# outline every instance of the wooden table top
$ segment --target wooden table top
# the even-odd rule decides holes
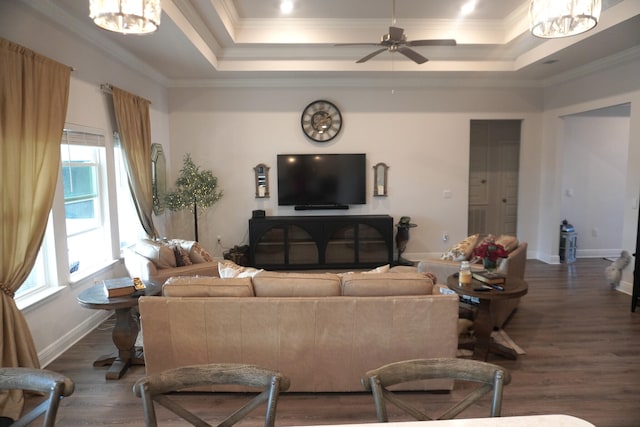
[[[86,289],[79,294],[77,298],[78,303],[83,307],[91,309],[101,309],[110,310],[123,308],[134,307],[138,305],[138,299],[140,295],[136,295],[108,298],[107,293],[101,280],[100,282]],[[144,281],[146,287],[144,295],[147,296],[158,295],[161,293],[162,285],[151,281]]]
[[[505,283],[501,284],[504,289],[503,291],[493,289],[486,291],[475,291],[474,289],[484,284],[474,278],[470,284],[460,286],[457,274],[452,274],[447,279],[447,285],[450,289],[458,294],[487,300],[500,299],[507,299],[520,297],[524,295],[528,292],[528,286],[527,282],[521,279],[513,277],[507,277]]]
[[[331,427],[421,427],[497,427],[501,426],[508,427],[595,427],[593,424],[583,419],[567,415],[557,414],[550,415],[538,415],[516,416],[488,418],[458,419],[426,421],[392,422],[386,423],[351,424],[335,425]]]

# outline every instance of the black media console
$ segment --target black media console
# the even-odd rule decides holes
[[[250,264],[255,267],[273,270],[315,269],[322,268],[342,269],[375,267],[393,262],[393,217],[386,215],[344,215],[340,216],[279,216],[249,219],[250,255]]]

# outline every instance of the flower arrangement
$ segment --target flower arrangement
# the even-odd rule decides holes
[[[484,268],[488,270],[494,270],[497,266],[497,262],[498,258],[507,258],[508,253],[503,246],[494,242],[485,242],[481,244],[474,248],[473,252],[476,257],[480,258],[483,262]]]

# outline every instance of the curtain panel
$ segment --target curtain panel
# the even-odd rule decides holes
[[[116,87],[112,87],[115,114],[120,135],[120,139],[123,150],[129,185],[140,222],[147,235],[156,238],[157,234],[152,217],[153,205],[151,161],[151,137],[149,107],[149,101],[120,89]]]
[[[52,207],[60,165],[60,144],[67,110],[71,69],[67,66],[51,60],[13,42],[0,38],[0,182],[0,289],[1,347],[0,355],[2,367],[21,367],[40,368],[39,361],[31,333],[24,317],[15,304],[13,296],[31,272],[43,239],[49,214]],[[0,393],[0,414],[15,419],[19,416],[23,406],[23,396],[21,390]]]

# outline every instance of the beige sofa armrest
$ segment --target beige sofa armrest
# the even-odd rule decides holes
[[[158,275],[158,270],[154,264],[150,260],[131,249],[128,248],[124,250],[124,265],[130,277],[138,277],[143,280],[147,280]]]
[[[503,261],[500,266],[499,271],[509,276],[516,277],[522,279],[524,278],[526,263],[527,254],[527,250],[528,244],[525,242],[521,242],[515,250],[509,254],[508,258]]]

